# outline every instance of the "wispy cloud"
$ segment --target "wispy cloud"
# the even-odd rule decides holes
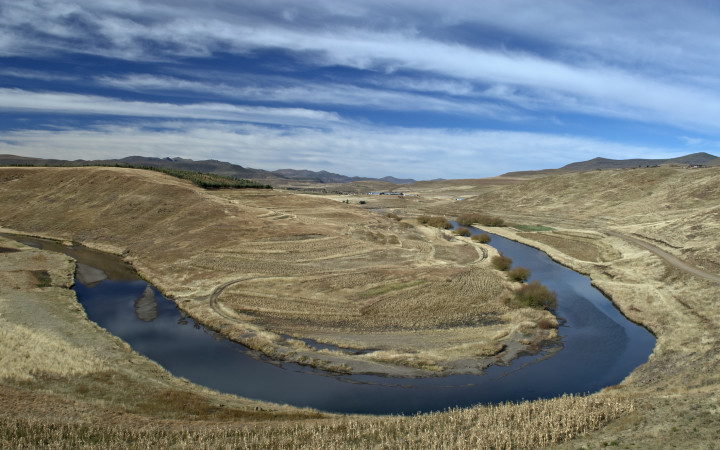
[[[716,131],[716,119],[720,113],[720,96],[715,89],[720,71],[707,61],[708,52],[720,48],[716,33],[699,34],[713,24],[695,4],[635,2],[626,7],[646,14],[640,24],[617,5],[598,9],[593,2],[554,5],[551,10],[531,1],[489,2],[482,7],[470,8],[464,2],[441,8],[431,2],[397,2],[384,6],[379,2],[347,7],[320,1],[299,5],[283,2],[226,9],[221,12],[189,2],[154,3],[104,1],[72,3],[35,1],[14,3],[2,9],[5,35],[15,36],[0,47],[7,54],[21,54],[25,51],[79,51],[132,59],[166,58],[172,56],[208,57],[218,50],[240,53],[261,49],[282,49],[302,55],[304,62],[321,66],[337,65],[386,73],[415,72],[446,80],[439,90],[449,91],[453,82],[456,94],[470,94],[473,85],[517,87],[528,94],[496,98],[521,108],[541,108]],[[342,96],[329,89],[326,96],[313,87],[278,89],[276,98],[317,98],[331,104],[358,104],[360,97],[373,106],[417,104],[406,96],[358,87]],[[538,39],[538,50],[478,44],[446,30],[431,34],[432,23],[500,28],[517,41]],[[687,76],[693,72],[690,62],[713,74],[708,83]],[[381,11],[401,11],[409,23],[382,18]],[[454,104],[428,101],[429,110],[450,110]],[[658,7],[668,9],[671,14],[657,14]],[[553,45],[554,51],[542,51],[543,46]],[[428,89],[419,82],[415,82],[416,89]],[[404,84],[398,78],[393,85]],[[406,80],[405,88],[414,85]]]
[[[300,108],[278,108],[245,106],[217,103],[203,103],[180,105],[176,104],[118,100],[106,97],[65,93],[41,93],[15,89],[0,89],[0,111],[36,112],[62,114],[87,114],[116,116],[194,119],[268,123],[301,126],[322,126],[341,120],[337,114]]]
[[[0,145],[0,153],[17,153],[42,157],[56,157],[58,153],[69,159],[90,158],[86,149],[93,149],[92,158],[113,158],[138,154],[150,156],[181,156],[197,159],[210,158],[233,161],[246,166],[270,169],[295,168],[325,169],[353,175],[372,176],[394,175],[430,179],[439,177],[450,178],[472,178],[498,175],[510,171],[552,166],[557,167],[574,161],[578,152],[614,158],[638,157],[662,154],[655,149],[617,144],[598,140],[547,134],[505,131],[464,131],[448,129],[424,129],[393,127],[379,127],[356,124],[338,124],[327,129],[307,128],[282,129],[248,124],[224,124],[180,121],[174,122],[163,121],[147,125],[102,126],[88,129],[44,130],[20,130],[7,133]],[[663,156],[675,156],[669,149]]]
[[[719,12],[702,1],[636,0],[629,2],[598,2],[587,0],[548,3],[531,0],[503,0],[438,2],[433,0],[369,0],[351,3],[326,0],[210,3],[187,0],[31,0],[4,2],[0,8],[0,63],[9,63],[0,70],[8,86],[0,87],[0,111],[13,113],[15,131],[3,133],[5,151],[39,152],[51,143],[69,155],[93,149],[109,154],[131,148],[136,153],[223,158],[263,168],[303,167],[366,175],[393,174],[425,178],[492,175],[510,170],[550,167],[597,156],[625,158],[675,156],[672,146],[706,146],[718,141],[720,109],[720,67],[713,56],[720,53]],[[77,128],[43,132],[44,122],[18,131],[19,124],[50,115],[64,117]],[[422,119],[407,128],[390,126],[409,123],[408,117]],[[644,146],[642,137],[626,137],[639,130],[647,134]],[[671,147],[656,143],[666,135]],[[138,118],[145,118],[153,127],[139,125]]]
[[[209,96],[220,96],[244,101],[337,106],[350,106],[391,111],[431,111],[457,115],[476,115],[500,118],[504,120],[518,120],[525,115],[516,109],[490,101],[484,101],[480,96],[466,97],[438,97],[414,92],[380,89],[349,84],[300,82],[279,78],[263,77],[263,85],[249,83],[245,80],[245,85],[230,84],[214,81],[197,81],[167,76],[158,76],[147,74],[131,74],[121,77],[98,77],[97,82],[102,85],[128,90],[147,92],[160,91],[190,91]],[[403,83],[402,86],[413,91],[429,91],[431,87],[428,82],[419,81],[415,83]],[[444,90],[452,89],[450,83],[437,88]]]
[[[50,81],[78,81],[79,77],[61,73],[35,70],[4,68],[0,68],[0,76],[4,76],[16,78]]]

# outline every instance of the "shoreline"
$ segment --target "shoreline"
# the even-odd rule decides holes
[[[555,335],[545,338],[538,335],[531,338],[514,331],[514,337],[507,339],[500,350],[495,354],[482,357],[462,357],[442,362],[447,365],[439,368],[434,364],[428,367],[415,367],[399,364],[390,364],[372,360],[372,353],[366,353],[362,356],[345,354],[343,350],[364,350],[339,347],[337,351],[324,349],[314,350],[306,345],[298,347],[298,341],[305,339],[314,340],[312,332],[306,336],[275,341],[276,345],[270,348],[253,345],[252,336],[248,336],[248,330],[238,332],[233,326],[243,327],[250,324],[243,323],[215,326],[211,320],[205,320],[187,305],[207,304],[209,299],[191,300],[174,298],[155,285],[151,277],[142,274],[131,261],[127,261],[120,254],[107,251],[104,245],[95,246],[79,243],[75,244],[116,258],[132,267],[138,277],[153,285],[180,310],[184,312],[199,324],[215,331],[229,340],[245,347],[247,354],[255,358],[266,357],[277,363],[295,363],[327,372],[339,374],[366,375],[400,379],[439,378],[456,375],[481,375],[491,366],[506,366],[519,357],[530,356],[547,357],[547,352],[554,353],[562,348]],[[26,237],[45,240],[67,247],[71,242],[44,234],[30,234],[3,227],[0,231],[0,235],[5,234],[9,239]],[[414,333],[461,333],[468,330],[482,330],[482,327],[452,327],[441,330],[422,330]],[[235,282],[226,282],[218,288],[226,287]],[[390,355],[394,357],[402,357],[402,353]],[[258,352],[259,356],[254,356],[254,352]]]

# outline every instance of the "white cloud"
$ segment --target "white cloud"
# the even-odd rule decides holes
[[[30,70],[6,68],[0,68],[0,76],[5,76],[26,79],[34,79],[48,81],[78,81],[78,77],[60,73],[34,70]]]
[[[218,103],[201,103],[182,105],[166,103],[154,103],[138,101],[126,101],[98,96],[62,93],[39,93],[16,89],[0,89],[0,111],[37,112],[63,114],[83,114],[140,117],[173,118],[251,122],[305,126],[323,126],[340,120],[339,116],[333,113],[299,108],[280,108],[241,106]]]
[[[426,1],[412,2],[372,2],[349,6],[326,2],[275,2],[238,6],[228,3],[217,9],[190,2],[154,2],[150,4],[131,0],[120,2],[17,2],[3,8],[3,34],[13,36],[0,49],[6,53],[76,51],[133,59],[152,59],[185,56],[206,57],[219,50],[241,53],[264,48],[278,48],[301,54],[306,64],[335,65],[374,70],[382,74],[405,71],[436,79],[445,78],[465,86],[477,84],[515,86],[528,95],[498,98],[522,108],[536,108],[632,119],[716,132],[720,106],[720,96],[717,91],[720,70],[708,55],[720,52],[720,39],[714,31],[717,17],[694,3],[638,1],[599,6],[594,2],[556,2],[552,8],[530,1],[453,2],[449,5]],[[466,36],[453,33],[452,25],[471,26],[489,35],[484,43],[471,42]],[[305,98],[320,93],[316,90],[289,90],[285,93]],[[503,47],[490,29],[509,35],[510,45]],[[394,97],[374,92],[380,103],[394,103]],[[332,103],[334,94],[318,97]],[[442,103],[429,109],[443,110]],[[345,101],[354,102],[346,92]],[[534,41],[535,47],[522,45]]]
[[[387,175],[420,179],[445,178],[473,178],[499,175],[508,171],[558,167],[577,160],[590,159],[598,155],[611,158],[648,157],[659,158],[678,155],[669,150],[625,145],[579,137],[507,131],[463,131],[447,129],[415,129],[392,127],[374,127],[355,124],[338,124],[328,129],[306,128],[281,129],[248,124],[238,125],[179,121],[155,123],[149,128],[138,125],[100,127],[84,130],[22,130],[6,133],[0,143],[0,153],[71,159],[117,158],[137,154],[156,157],[179,156],[197,159],[211,158],[228,161],[250,167],[268,169],[293,168],[322,169],[343,174],[380,177]]]
[[[493,101],[482,101],[480,97],[466,98],[442,98],[423,94],[364,87],[350,84],[301,82],[285,79],[267,77],[263,78],[263,85],[247,83],[243,85],[221,83],[214,81],[194,81],[173,77],[144,74],[134,74],[121,77],[98,77],[97,82],[102,85],[128,90],[147,92],[152,91],[190,91],[210,96],[220,96],[244,101],[318,105],[331,106],[350,106],[391,111],[429,111],[460,115],[475,115],[500,118],[504,120],[519,120],[524,114],[512,108],[500,105]],[[415,83],[402,83],[407,89],[428,91],[432,88],[430,82],[419,81]],[[437,89],[451,89],[459,83],[438,85]]]
[[[125,124],[137,117],[180,120],[185,129],[166,124],[162,131],[135,126],[53,131],[17,131],[4,134],[6,151],[40,152],[53,146],[72,154],[98,149],[108,157],[126,152],[195,157],[206,155],[264,168],[305,167],[353,174],[410,176],[427,178],[480,176],[527,168],[550,167],[597,156],[622,158],[678,156],[667,149],[618,144],[599,139],[536,133],[387,127],[351,123],[330,110],[341,105],[386,111],[423,111],[462,114],[507,121],[572,113],[685,128],[712,141],[718,133],[720,70],[713,55],[720,53],[720,35],[716,32],[718,14],[699,2],[643,1],[601,3],[585,0],[547,4],[530,0],[503,0],[438,2],[429,0],[369,0],[349,3],[329,0],[246,2],[203,3],[190,0],[161,1],[119,0],[31,0],[6,2],[0,8],[0,55],[59,60],[70,52],[134,61],[183,63],[163,66],[163,74],[186,69],[195,79],[145,74],[103,76],[96,79],[107,88],[165,94],[168,102],[132,101],[95,95],[0,89],[0,111],[124,117]],[[295,56],[306,72],[294,80],[292,71],[260,81],[262,74],[236,75],[216,64],[213,68],[231,80],[209,75],[181,57],[211,58],[215,52],[254,56],[269,48]],[[217,101],[179,104],[170,91],[202,94]],[[54,75],[5,68],[0,74],[29,79],[51,80]],[[370,71],[316,71],[352,74],[312,78],[313,69],[321,66],[325,69],[340,66]],[[289,107],[239,106],[236,101],[281,104]],[[281,129],[243,123],[283,125]],[[228,121],[233,126],[199,121]]]

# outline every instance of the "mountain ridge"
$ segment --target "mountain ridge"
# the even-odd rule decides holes
[[[625,159],[613,159],[598,157],[585,161],[573,162],[559,168],[538,170],[508,172],[500,176],[507,177],[541,175],[549,175],[554,173],[569,172],[577,172],[597,170],[618,169],[626,169],[642,167],[652,167],[667,164],[680,164],[690,166],[720,166],[720,157],[704,152],[698,152],[674,158],[658,159],[643,158]]]
[[[4,154],[0,158],[0,165],[62,166],[107,165],[121,165],[144,166],[192,171],[241,178],[268,181],[277,180],[290,181],[304,181],[320,183],[347,183],[357,181],[382,181],[397,184],[409,184],[417,181],[412,179],[402,179],[389,176],[378,178],[349,176],[328,172],[324,170],[319,171],[288,169],[283,169],[272,171],[249,168],[227,162],[212,159],[198,161],[176,157],[168,157],[162,158],[154,157],[132,156],[118,159],[96,160],[77,160],[47,159]]]

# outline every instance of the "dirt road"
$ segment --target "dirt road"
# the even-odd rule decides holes
[[[614,231],[608,230],[604,230],[603,232],[609,235],[620,238],[634,244],[642,247],[660,257],[673,266],[686,272],[713,282],[720,284],[720,276],[708,273],[684,262],[667,252],[651,244],[639,239]]]

